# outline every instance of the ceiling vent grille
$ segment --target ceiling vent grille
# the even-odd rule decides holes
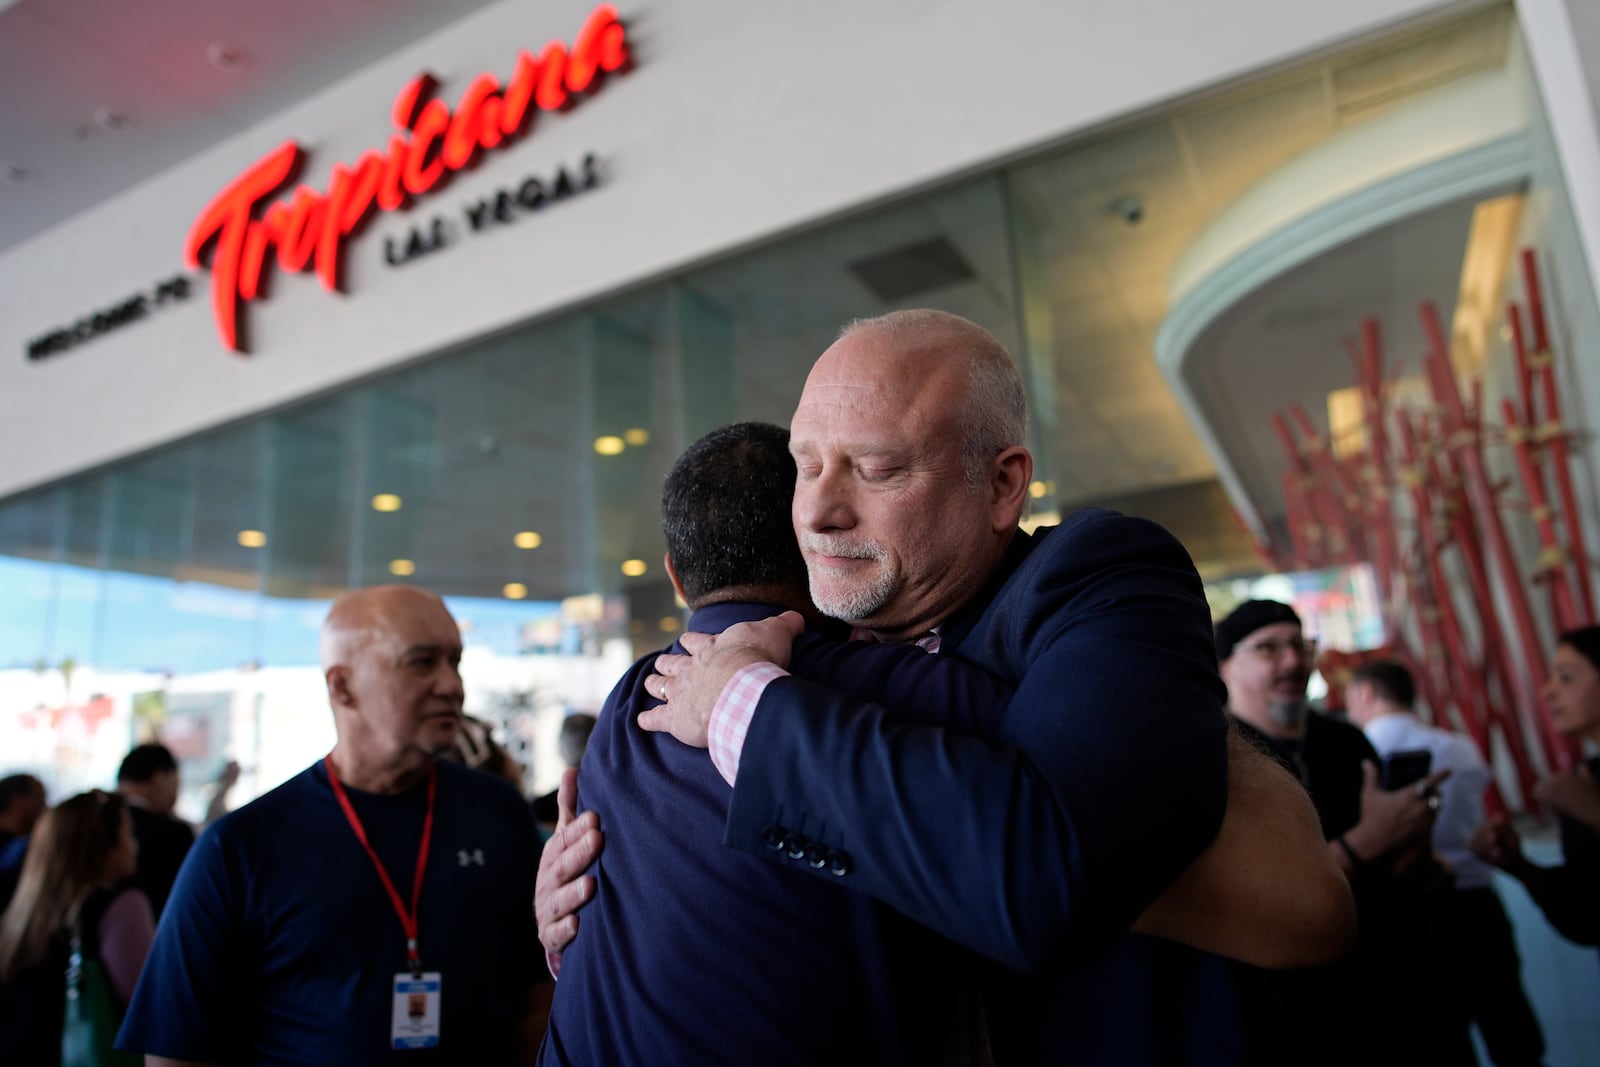
[[[851,272],[884,304],[902,304],[912,297],[954,284],[975,279],[976,273],[954,245],[947,238],[940,236],[858,260],[848,265]]]

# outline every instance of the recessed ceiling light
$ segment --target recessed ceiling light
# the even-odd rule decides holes
[[[624,438],[627,444],[633,446],[641,446],[647,444],[650,439],[650,435],[647,429],[641,428],[630,428],[624,432]]]
[[[517,548],[529,550],[538,548],[542,543],[542,538],[540,534],[534,531],[520,531],[514,535],[514,543]]]
[[[396,576],[405,577],[413,575],[416,569],[414,561],[407,559],[396,559],[389,562],[389,572]]]
[[[679,619],[674,616],[667,616],[661,618],[659,622],[660,631],[668,633],[673,633],[678,631],[681,624]]]
[[[373,509],[380,512],[394,512],[400,510],[403,504],[402,498],[396,494],[388,493],[374,495],[370,503]]]
[[[1035,481],[1031,483],[1029,491],[1032,499],[1042,499],[1047,493],[1047,485],[1042,481]]]
[[[606,435],[595,439],[594,448],[597,453],[604,456],[614,456],[623,452],[626,446],[623,438],[613,435]]]
[[[525,585],[521,583],[509,583],[503,586],[502,592],[505,597],[509,599],[518,600],[524,599],[527,595],[527,589]]]
[[[267,538],[263,531],[251,529],[240,530],[237,536],[238,545],[248,548],[259,548],[265,546]]]
[[[630,559],[625,561],[621,565],[621,570],[624,575],[631,577],[636,577],[645,574],[647,570],[647,565],[642,559]]]

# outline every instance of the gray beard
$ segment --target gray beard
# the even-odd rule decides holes
[[[878,573],[869,584],[835,596],[819,595],[818,586],[814,582],[810,588],[813,601],[823,614],[847,622],[857,623],[875,614],[890,600],[893,592],[893,576],[887,569]]]
[[[1269,702],[1268,709],[1269,715],[1273,722],[1288,730],[1297,732],[1303,728],[1309,713],[1309,707],[1304,697],[1290,700],[1273,700]]]

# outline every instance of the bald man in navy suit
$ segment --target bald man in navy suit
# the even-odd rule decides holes
[[[799,472],[792,509],[816,606],[889,642],[916,642],[983,667],[1018,687],[993,740],[895,720],[879,702],[787,674],[796,615],[683,639],[693,657],[664,656],[645,685],[663,704],[639,715],[639,724],[704,747],[733,792],[725,836],[732,847],[874,897],[993,961],[981,970],[996,1062],[1232,1063],[1270,1060],[1272,1050],[1255,1047],[1230,969],[1217,957],[1128,929],[1168,934],[1150,905],[1210,846],[1222,822],[1229,784],[1228,732],[1206,604],[1188,554],[1159,526],[1107,512],[1086,511],[1032,537],[1017,530],[1032,473],[1020,379],[1005,349],[976,325],[939,312],[905,312],[854,326],[816,363],[790,429]],[[1314,962],[1348,941],[1349,893],[1337,871],[1316,846],[1273,875],[1314,936],[1279,939],[1280,962]],[[1269,913],[1246,906],[1218,912],[1191,943],[1210,948]],[[555,895],[542,893],[541,938],[551,948],[570,930]],[[801,861],[815,849],[845,860],[820,870]],[[713,922],[706,937],[741,935]]]

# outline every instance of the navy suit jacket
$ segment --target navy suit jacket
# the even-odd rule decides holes
[[[595,869],[598,893],[582,913],[579,935],[564,956],[540,1064],[921,1064],[939,1061],[957,991],[973,991],[976,965],[965,953],[847,886],[845,856],[795,836],[774,840],[793,866],[825,873],[821,880],[724,848],[721,842],[731,792],[704,752],[637,727],[637,712],[658,703],[642,689],[655,655],[642,658],[618,683],[599,717],[580,771],[580,807],[598,811],[608,839]],[[968,666],[909,647],[839,642],[806,635],[796,642],[793,670],[885,700],[920,716],[973,729],[984,709],[1002,711],[1010,687]],[[690,629],[716,633],[735,623],[774,615],[783,609],[765,604],[726,603],[703,607],[690,619]]]
[[[996,962],[986,969],[986,1006],[997,1063],[1224,1064],[1245,1056],[1231,967],[1215,957],[1124,931],[1214,838],[1226,805],[1226,720],[1209,613],[1194,566],[1178,541],[1154,523],[1089,508],[1031,536],[1019,532],[991,585],[941,627],[944,653],[984,667],[1018,686],[994,739],[897,721],[869,699],[789,678],[769,685],[745,741],[725,838],[731,846],[805,870],[765,842],[794,833],[850,857],[844,882]]]

